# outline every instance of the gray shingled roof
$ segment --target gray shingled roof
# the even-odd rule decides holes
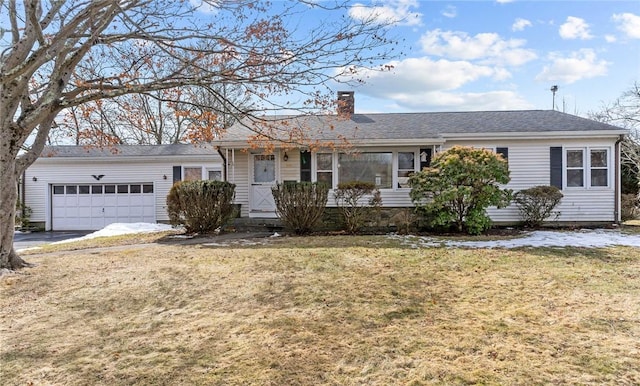
[[[354,114],[348,119],[341,119],[334,115],[287,117],[275,117],[270,119],[288,121],[288,125],[308,128],[315,139],[324,140],[336,139],[340,134],[348,139],[359,140],[437,139],[449,136],[506,133],[583,132],[625,132],[621,128],[553,110],[525,110],[521,111],[487,111],[453,112],[401,113]],[[244,140],[253,133],[237,124],[225,134],[222,140],[231,142]]]
[[[41,157],[141,157],[187,156],[194,155],[209,155],[218,154],[213,146],[198,146],[190,144],[169,144],[167,145],[122,145],[108,146],[103,148],[83,146],[47,146],[42,152]]]

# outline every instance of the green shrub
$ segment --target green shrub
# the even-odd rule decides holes
[[[328,198],[328,193],[329,189],[326,184],[305,182],[290,183],[278,184],[272,188],[273,195],[276,205],[276,211],[284,226],[297,234],[305,234],[310,233],[320,220],[324,212]]]
[[[425,216],[430,226],[439,227],[454,227],[460,232],[465,231],[470,234],[478,234],[491,227],[491,221],[486,212],[486,208],[490,206],[505,207],[511,200],[511,190],[501,188],[499,184],[505,184],[510,181],[508,163],[499,155],[489,150],[455,146],[435,156],[432,162],[432,166],[412,175],[408,180],[411,187],[410,197],[416,206]]]
[[[340,183],[335,191],[335,202],[343,216],[346,228],[349,233],[355,234],[364,226],[370,216],[378,213],[382,205],[382,200],[379,191],[372,182],[353,181],[352,182]],[[361,202],[365,195],[373,195],[365,204]]]
[[[621,194],[621,217],[622,221],[632,220],[637,218],[639,213],[638,204],[638,197],[634,194]]]
[[[554,213],[553,211],[560,202],[563,197],[563,195],[557,187],[553,186],[537,186],[516,192],[513,200],[518,207],[524,223],[529,226],[534,227],[539,227],[548,218]],[[561,214],[555,211],[555,219]]]
[[[188,233],[205,233],[214,231],[228,223],[235,215],[235,209],[232,203],[235,193],[235,184],[221,181],[201,180],[197,181],[182,181],[173,185],[167,197],[167,209],[171,225],[183,225]]]

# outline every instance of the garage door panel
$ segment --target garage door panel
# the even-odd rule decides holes
[[[91,185],[58,184],[52,187],[51,213],[52,217],[52,230],[98,230],[107,225],[118,222],[155,222],[155,195],[151,189],[149,193],[142,193],[142,186],[147,185],[153,187],[153,183]]]
[[[73,218],[78,217],[79,211],[77,207],[68,207],[64,208],[64,217],[67,218]]]
[[[130,207],[129,216],[134,217],[142,217],[144,213],[143,210],[143,208],[139,206],[132,206]]]
[[[128,218],[131,210],[131,207],[127,207],[119,206],[116,209],[118,218]]]
[[[95,207],[91,207],[91,217],[97,217],[102,218],[104,215],[104,208],[101,206],[93,206]]]
[[[91,220],[91,229],[100,229],[104,228],[105,224],[105,222],[104,218],[100,217],[101,218],[93,217]]]
[[[92,195],[91,196],[91,205],[94,206],[100,206],[104,205],[105,201],[103,195],[99,194],[94,194]]]

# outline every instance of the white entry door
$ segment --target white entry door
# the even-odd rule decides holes
[[[272,154],[251,154],[251,195],[250,199],[251,203],[251,215],[258,217],[262,215],[272,217],[275,213],[275,202],[271,190],[276,183],[276,157]]]

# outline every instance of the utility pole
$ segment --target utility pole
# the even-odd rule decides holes
[[[557,85],[553,85],[550,90],[551,90],[553,96],[552,97],[552,110],[555,110],[555,95],[558,90],[558,86]]]

